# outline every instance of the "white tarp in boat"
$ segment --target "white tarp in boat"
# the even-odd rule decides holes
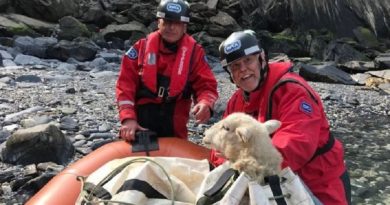
[[[215,184],[230,168],[228,162],[210,171],[208,160],[196,160],[184,158],[170,157],[129,157],[127,158],[114,160],[109,162],[90,175],[83,183],[83,191],[81,192],[76,204],[84,204],[85,200],[94,204],[115,204],[158,205],[172,204],[181,205],[199,205],[214,204],[233,205],[237,204],[264,205],[277,205],[277,202],[269,185],[261,186],[257,183],[249,180],[244,173],[229,176],[220,189],[211,196],[206,194],[215,188]],[[284,198],[287,205],[310,205],[314,204],[309,194],[300,180],[290,169],[284,169],[279,177],[283,180],[280,186],[283,193],[281,198]]]

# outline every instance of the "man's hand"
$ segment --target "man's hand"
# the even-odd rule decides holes
[[[147,129],[140,126],[136,120],[132,119],[127,119],[123,121],[123,122],[120,129],[119,136],[121,138],[128,142],[133,141],[135,138],[135,132],[138,130],[147,130]]]
[[[204,123],[208,121],[211,116],[210,110],[209,106],[203,103],[197,103],[193,108],[191,112],[194,116],[196,121],[196,123]]]

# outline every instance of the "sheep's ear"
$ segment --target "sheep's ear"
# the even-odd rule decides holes
[[[277,120],[269,120],[264,123],[269,133],[273,133],[274,132],[281,126],[281,122]]]
[[[247,128],[243,127],[240,127],[236,128],[235,132],[237,136],[239,136],[241,140],[245,143],[249,141],[250,137],[250,132]]]

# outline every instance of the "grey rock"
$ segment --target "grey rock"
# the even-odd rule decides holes
[[[86,142],[86,140],[79,140],[74,143],[72,144],[76,147],[82,147]]]
[[[37,83],[41,83],[42,81],[43,80],[39,77],[34,75],[23,75],[18,77],[14,80],[17,82],[22,82]]]
[[[15,81],[11,78],[9,77],[2,77],[4,78],[0,78],[0,82],[6,84],[11,84]]]
[[[20,123],[23,126],[21,127],[27,128],[36,126],[37,125],[50,123],[48,122],[52,121],[52,117],[45,115],[41,116],[33,116],[33,117],[21,120]]]
[[[43,35],[48,36],[53,32],[55,28],[55,24],[50,23],[36,19],[24,15],[12,13],[7,15],[9,18],[26,25],[35,31],[36,31]]]
[[[115,53],[101,52],[96,55],[96,57],[100,58],[99,57],[104,59],[105,61],[110,62],[116,63],[120,63],[121,57],[121,56]]]
[[[37,107],[32,107],[21,111],[16,113],[10,114],[5,116],[4,122],[10,122],[16,120],[23,115],[33,113],[44,109],[44,108],[40,106],[35,106]]]
[[[59,28],[58,38],[62,40],[70,40],[70,41],[76,38],[81,36],[84,37],[90,37],[91,33],[88,29],[85,24],[82,23],[77,19],[71,16],[65,16],[59,20],[59,24],[60,30]]]
[[[104,58],[95,58],[94,60],[90,62],[88,66],[92,68],[100,68],[104,66],[108,63]]]
[[[29,65],[44,64],[44,62],[40,59],[36,57],[27,55],[19,54],[18,54],[14,60],[14,62],[18,65],[22,65],[24,66]]]
[[[68,116],[64,116],[66,117],[61,118],[60,124],[60,128],[64,130],[74,131],[78,131],[79,130],[79,126],[78,122],[74,119]]]
[[[2,152],[2,157],[3,161],[8,163],[17,164],[27,165],[33,163],[46,162],[51,161],[55,162],[59,164],[64,164],[70,160],[73,155],[74,151],[74,147],[70,142],[56,126],[49,124],[39,125],[31,128],[19,130],[16,132],[7,140],[5,149]]]
[[[103,139],[112,139],[116,138],[116,135],[112,133],[92,133],[88,139],[88,140]]]
[[[61,63],[57,68],[57,70],[70,71],[75,71],[77,68],[77,66],[73,64],[65,63]]]
[[[368,73],[374,76],[375,76],[386,79],[389,81],[390,81],[390,69],[386,69],[388,70],[374,71],[370,71],[366,73]]]
[[[4,50],[0,50],[0,55],[3,60],[7,59],[12,60],[13,59],[12,55],[8,53],[8,52]]]
[[[390,69],[390,53],[387,53],[379,55],[375,58],[375,62],[378,68],[383,69]]]
[[[11,135],[12,134],[8,131],[6,130],[1,130],[0,133],[0,144],[6,141]]]
[[[25,166],[23,172],[24,176],[34,175],[38,174],[36,165],[35,164],[32,164]]]
[[[42,163],[38,163],[37,165],[37,169],[41,171],[53,171],[58,173],[59,172],[64,169],[64,166],[56,164],[57,163],[51,162],[44,162]]]
[[[349,74],[339,69],[334,66],[325,64],[321,65],[314,65],[314,66],[303,64],[298,65],[300,66],[299,74],[305,78],[306,80],[313,81],[322,82],[337,83],[351,85],[355,85],[356,83]]]
[[[133,43],[141,38],[146,36],[149,32],[147,28],[142,24],[136,21],[132,21],[127,24],[115,25],[109,25],[101,31],[101,32],[105,39],[109,39],[110,40],[116,37],[122,39],[130,39]]]
[[[8,67],[17,66],[16,63],[9,59],[4,59],[6,60],[2,60],[4,61],[2,62],[4,67]]]
[[[75,15],[78,10],[79,6],[78,1],[72,0],[59,0],[46,2],[44,1],[37,1],[19,0],[15,0],[14,5],[16,8],[21,10],[29,16],[39,19],[43,19],[47,20],[51,22],[56,22],[62,17],[69,15]]]
[[[64,61],[68,60],[68,58],[73,58],[79,61],[85,61],[92,60],[95,56],[97,52],[100,48],[92,41],[88,39],[80,37],[78,38],[77,38],[72,41],[62,40],[60,41],[55,45],[49,48],[48,49],[48,57],[61,60]]]

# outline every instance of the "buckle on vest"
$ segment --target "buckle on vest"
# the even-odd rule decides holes
[[[163,87],[159,87],[158,93],[158,97],[162,97],[161,98],[164,96],[165,88]]]

